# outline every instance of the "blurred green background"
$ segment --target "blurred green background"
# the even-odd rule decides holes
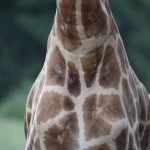
[[[26,99],[31,86],[36,78],[41,69],[44,62],[46,52],[47,38],[51,29],[53,22],[55,12],[56,4],[55,6],[56,0],[0,0],[0,70],[0,149],[5,150],[19,150],[24,149],[25,143],[24,133],[23,128],[23,122],[25,107]],[[126,0],[124,1],[116,0],[114,1],[110,1],[111,8],[123,39],[129,60],[132,67],[138,77],[148,90],[150,93],[150,0]]]

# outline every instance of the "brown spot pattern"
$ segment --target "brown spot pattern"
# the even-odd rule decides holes
[[[111,150],[107,144],[106,143],[96,146],[91,147],[87,149],[83,149],[86,150]]]
[[[36,89],[35,88],[35,84],[34,84],[31,89],[29,94],[27,102],[27,106],[28,108],[32,108],[33,103],[33,99],[35,95],[35,91]]]
[[[101,61],[103,52],[103,46],[99,47],[97,47],[93,49],[93,50],[89,52],[84,56],[81,59],[82,66],[84,71],[84,75],[86,84],[87,87],[91,87],[93,84],[95,80],[98,69],[98,67]]]
[[[61,95],[57,93],[51,92],[45,92],[42,96],[41,100],[38,106],[37,113],[36,111],[37,117],[37,123],[39,124],[41,122],[46,122],[46,121],[55,117],[62,111],[62,102],[63,98],[62,95]]]
[[[79,96],[81,89],[81,85],[78,71],[74,63],[70,62],[68,62],[68,77],[67,81],[68,87],[69,92],[76,97]]]
[[[110,26],[110,35],[112,35],[116,41],[116,33],[118,33],[118,30],[116,26],[113,18],[111,17],[113,16],[109,16]]]
[[[129,134],[129,139],[128,150],[136,150],[134,146],[134,139],[132,134],[130,132]]]
[[[70,98],[66,96],[61,96],[63,95],[53,92],[45,92],[42,96],[41,100],[38,106],[37,113],[36,111],[37,115],[37,123],[39,124],[41,122],[45,122],[50,119],[52,119],[58,115],[62,110],[68,111],[72,111],[74,109],[75,105],[70,99]]]
[[[122,70],[126,75],[127,73],[127,67],[128,65],[126,55],[124,49],[123,44],[121,40],[122,39],[119,39],[118,44],[118,53],[120,57],[121,64]]]
[[[131,126],[133,126],[133,125],[136,120],[136,114],[135,105],[132,93],[131,93],[127,79],[123,79],[122,83],[123,93],[123,100],[125,107],[126,113],[129,120]]]
[[[104,118],[109,120],[110,121],[115,121],[119,119],[121,119],[125,117],[124,114],[121,104],[120,99],[118,95],[100,95],[98,101],[98,108],[101,108],[102,110],[101,114]]]
[[[27,140],[28,132],[28,127],[26,119],[26,116],[24,119],[24,129],[25,137]]]
[[[145,128],[146,127],[142,124],[139,124],[139,128],[140,138],[141,136],[142,135]]]
[[[145,130],[143,139],[141,141],[141,150],[148,150],[150,139],[150,125],[148,125]]]
[[[111,10],[109,5],[108,0],[105,0],[105,6],[107,11],[110,16],[111,14]]]
[[[25,117],[24,120],[24,127],[25,135],[26,139],[27,139],[29,132],[30,128],[31,114],[32,113],[27,112]]]
[[[65,82],[66,71],[66,67],[65,60],[60,51],[58,47],[56,46],[54,49],[48,62],[47,68],[46,83],[46,84],[51,85],[55,85],[64,86]]]
[[[137,116],[138,118],[136,119],[140,120],[140,116],[141,110],[140,105],[138,99],[136,102],[135,108],[136,107],[137,112]]]
[[[93,138],[98,138],[98,137],[110,134],[111,128],[112,126],[109,124],[112,122],[116,121],[116,120],[124,118],[124,113],[123,113],[119,97],[116,95],[102,95],[97,99],[96,93],[86,98],[86,100],[83,106],[83,115],[85,126],[85,137],[87,141],[91,140]]]
[[[120,134],[116,139],[115,142],[116,142],[117,150],[125,150],[126,149],[127,141],[128,133],[128,129],[123,129]]]
[[[115,40],[116,38],[116,33],[118,33],[119,32],[116,25],[111,13],[111,11],[108,1],[105,0],[105,6],[108,13],[109,20],[110,24],[110,36],[111,34],[114,38]]]
[[[134,79],[132,74],[130,74],[129,77],[129,82],[132,90],[134,94],[134,98],[137,98],[137,93],[138,95],[137,91]]]
[[[63,0],[59,5],[57,11],[57,34],[59,38],[63,44],[64,48],[69,51],[75,51],[80,45],[81,47],[81,39],[80,41],[79,37],[76,24],[76,0]]]
[[[100,35],[102,36],[107,34],[107,17],[103,10],[102,11],[102,7],[99,0],[90,1],[84,0],[82,0],[81,9],[82,17],[82,21],[84,28],[85,33],[88,39],[89,38],[93,36],[96,36],[96,38],[100,36]]]
[[[96,105],[97,101],[97,96],[94,94],[90,96],[91,97],[86,98],[86,100],[83,106],[83,115],[85,126],[85,139],[88,141],[92,139],[93,138],[97,138],[101,136],[110,134],[111,128],[112,126],[105,121],[106,120],[100,117],[103,117],[98,114],[97,116],[95,112],[96,111],[97,103]]]
[[[111,46],[108,46],[106,49],[105,55],[104,58],[103,63],[100,74],[99,83],[99,84],[105,88],[114,88],[118,89],[118,87],[120,80],[121,73],[119,67],[116,57],[114,50],[115,49]]]
[[[45,79],[45,75],[41,76],[39,83],[37,86],[37,90],[36,94],[34,98],[34,104],[33,102],[34,107],[36,107],[39,100],[39,98],[43,89]]]
[[[110,25],[110,36],[111,34],[114,38],[115,40],[116,38],[116,33],[118,33],[119,32],[116,25],[114,20],[112,16],[111,10],[109,5],[108,0],[105,0],[105,6],[108,13]]]
[[[139,89],[138,91],[139,101],[141,110],[140,119],[140,120],[145,121],[146,121],[146,116],[147,118],[146,114],[147,116],[146,107],[146,106],[144,94],[142,89]]]
[[[140,141],[141,143],[139,131],[139,127],[137,125],[137,127],[134,134],[135,140],[135,145],[136,145],[139,150],[141,146],[141,145]]]
[[[148,93],[145,87],[144,86],[143,91],[145,97],[145,101],[147,109],[147,121],[150,121],[150,101]]]
[[[27,117],[26,115],[27,119],[26,117],[27,120],[27,123],[28,127],[29,127],[31,119],[31,113],[27,112]]]
[[[35,150],[42,150],[40,143],[40,139],[38,137],[35,142],[35,148],[34,146]]]
[[[77,140],[79,135],[78,122],[77,116],[76,113],[73,113],[66,116],[59,121],[59,126],[55,125],[47,130],[45,133],[45,137],[44,143],[46,147],[48,150],[52,149],[59,150],[63,149],[64,150],[77,150],[79,146],[78,144],[78,140]]]
[[[74,110],[75,105],[70,99],[70,98],[65,96],[64,99],[63,106],[64,110],[69,111]]]
[[[35,132],[36,132],[35,128],[34,128],[31,134],[31,137],[28,139],[29,141],[26,149],[28,150],[32,150],[34,147],[35,142],[34,144]]]

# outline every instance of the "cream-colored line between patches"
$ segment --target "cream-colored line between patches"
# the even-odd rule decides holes
[[[81,10],[81,5],[82,1],[78,1],[80,0],[76,1],[76,20],[77,28],[80,39],[85,39],[86,38],[86,34],[85,36],[83,25],[82,23],[82,19],[81,15],[82,17]]]
[[[27,108],[26,111],[27,112],[31,113],[32,115],[32,109],[31,108]]]
[[[126,117],[125,119],[122,119],[115,122],[112,127],[110,134],[102,136],[101,136],[98,138],[94,138],[91,140],[85,143],[86,146],[83,148],[88,149],[90,147],[94,146],[98,145],[96,146],[103,144],[107,142],[105,141],[109,141],[107,143],[111,143],[111,144],[109,144],[109,147],[111,147],[112,142],[112,139],[116,139],[119,135],[123,129],[124,129],[127,123]],[[114,150],[114,146],[115,147],[113,143],[113,150]],[[115,136],[114,133],[117,133]],[[119,130],[120,132],[118,132]]]
[[[100,86],[99,87],[85,88],[82,92],[82,94],[86,95],[86,97],[90,96],[91,94],[106,95],[119,95],[120,93],[117,89],[111,88],[106,89]],[[74,97],[71,93],[70,94],[68,90],[64,89],[64,87],[56,86],[58,85],[52,85],[54,86],[50,85],[52,86],[45,86],[43,92],[43,93],[46,92],[53,92],[51,91],[56,92],[62,94],[64,96],[69,96],[75,103],[76,101],[76,100],[80,98],[81,92],[80,95],[78,97]]]
[[[141,139],[143,139],[146,128],[146,126],[150,124],[150,120],[148,123],[147,118],[148,116],[146,114],[146,121],[144,121],[140,120],[139,123],[139,124],[143,124],[144,126],[143,133],[141,135]],[[143,96],[144,96],[144,100],[145,100],[145,96],[143,90],[143,85],[142,82],[140,86],[142,86],[138,88],[141,88]],[[147,111],[147,106],[146,108],[146,113]]]
[[[58,127],[60,127],[59,121],[64,117],[72,113],[77,112],[75,110],[71,111],[66,111],[62,110],[57,116],[47,120],[46,122],[40,122],[40,124],[37,124],[37,128],[39,128],[39,132],[41,130],[42,131],[46,131],[53,126],[57,124]],[[67,126],[66,128],[68,128]]]

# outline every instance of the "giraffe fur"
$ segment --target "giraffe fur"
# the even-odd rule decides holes
[[[120,34],[110,9],[108,0],[56,0],[57,6],[56,13],[52,29],[48,39],[47,50],[45,61],[42,69],[31,89],[26,103],[25,126],[26,145],[25,150],[150,150],[150,96],[143,85],[136,76],[129,63]]]

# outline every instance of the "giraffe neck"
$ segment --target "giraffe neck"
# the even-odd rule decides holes
[[[131,67],[129,66],[121,38],[110,11],[109,5],[107,0],[57,0],[57,8],[54,26],[48,40],[48,49],[46,57],[46,61],[43,68],[30,93],[28,100],[25,124],[25,131],[28,139],[26,149],[39,149],[46,150],[50,149],[81,150],[94,150],[99,149],[104,150],[114,150],[133,149],[140,150],[139,145],[140,142],[148,148],[149,138],[144,133],[150,130],[146,126],[150,124],[144,122],[148,116],[146,116],[146,104],[149,100],[148,96],[141,87],[133,72],[131,72]],[[142,110],[145,112],[141,112],[141,136],[139,134],[139,112]],[[144,107],[140,110],[140,104]],[[143,139],[140,141],[140,137]]]
[[[107,1],[93,0],[95,1],[75,0],[70,0],[72,1],[66,0],[57,0],[57,8],[56,12],[54,30],[56,35],[61,42],[65,50],[72,52],[84,53],[91,50],[95,47],[99,46],[106,42],[106,41],[110,36],[111,35],[110,24],[112,21],[111,13],[110,15],[107,10],[109,7],[109,5]]]
[[[49,40],[50,49],[48,48],[47,58],[47,62],[48,66],[52,63],[58,64],[63,64],[68,66],[77,72],[78,72],[76,78],[82,77],[85,78],[85,84],[81,85],[81,86],[91,87],[97,82],[105,88],[109,88],[114,87],[117,89],[119,85],[120,74],[122,71],[126,74],[129,66],[128,62],[122,41],[119,33],[110,10],[108,1],[104,0],[105,1],[96,0],[92,1],[80,0],[57,0],[57,7],[56,14],[52,31],[50,35]],[[65,71],[68,70],[68,67],[63,67],[63,65],[59,65],[54,67],[57,73],[60,74],[61,70],[64,70],[64,77],[65,75]],[[106,81],[109,75],[112,75],[110,86]],[[57,63],[53,58],[57,57]],[[66,85],[64,80],[62,85]],[[98,79],[99,74],[102,76]],[[70,81],[72,80],[70,76]],[[78,95],[80,92],[78,90]],[[101,72],[98,71],[101,70]],[[115,77],[118,76],[118,78]]]

